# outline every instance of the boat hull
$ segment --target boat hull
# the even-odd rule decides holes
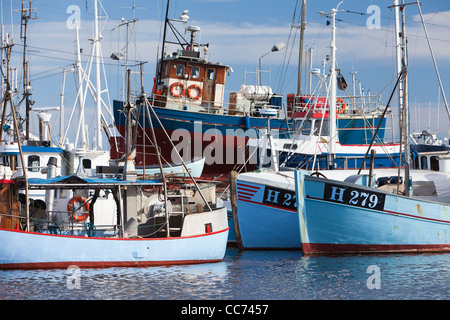
[[[192,264],[221,261],[225,253],[228,229],[197,236],[161,239],[131,239],[109,238],[93,238],[57,235],[28,232],[13,230],[0,229],[0,240],[2,244],[0,248],[0,269],[27,269],[50,268],[66,268],[72,265],[85,268],[96,267],[129,267],[186,264]]]
[[[196,159],[185,163],[186,168],[181,164],[175,164],[167,165],[163,166],[163,171],[167,174],[178,175],[182,176],[184,175],[188,175],[188,171],[192,177],[196,178],[200,177],[203,171],[205,161],[204,157],[200,159]],[[151,166],[147,166],[145,167],[141,166],[136,168],[136,173],[139,175],[159,175],[161,171],[160,167],[156,165]]]
[[[301,232],[301,241],[302,251],[307,254],[410,252],[450,252],[450,221],[447,215],[450,206],[440,203],[422,200],[414,197],[410,198],[374,189],[338,181],[316,178],[302,175],[301,171],[296,171],[296,192],[298,200],[299,220]]]
[[[233,217],[238,245],[242,249],[287,249],[300,250],[299,238],[300,234],[298,220],[298,216],[296,207],[294,184],[283,186],[267,183],[250,182],[236,178],[236,211]]]

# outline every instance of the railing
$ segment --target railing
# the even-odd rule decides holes
[[[229,101],[228,103],[203,100],[202,101],[192,100],[186,97],[178,98],[176,100],[172,99],[168,100],[166,95],[161,95],[153,94],[153,98],[149,100],[155,105],[165,107],[171,109],[181,110],[211,114],[226,114],[230,111],[237,116],[242,116],[246,115],[255,116],[259,116],[259,109],[265,106],[277,107],[277,117],[283,117],[282,110],[277,106],[271,106],[269,102],[270,96],[267,97],[267,100],[256,102],[253,100],[249,100],[249,110],[246,108],[237,108],[237,103]]]
[[[366,114],[377,111],[384,110],[385,106],[381,104],[381,95],[365,95],[361,96],[340,96],[336,98],[337,102],[337,112],[344,114]],[[303,112],[308,110],[321,111],[329,111],[329,100],[325,97],[319,97],[311,96],[309,102],[305,104],[304,99],[309,97],[302,96],[304,97],[295,97],[292,102],[293,110]]]

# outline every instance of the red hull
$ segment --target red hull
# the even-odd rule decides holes
[[[186,136],[179,136],[173,135],[173,131],[166,131],[170,137],[175,136],[180,139],[170,142],[163,130],[159,129],[155,129],[155,135],[163,160],[167,163],[179,163],[180,161],[172,145],[173,144],[185,162],[192,159],[206,157],[202,178],[211,178],[228,179],[229,173],[233,170],[239,170],[244,166],[243,171],[251,171],[257,168],[256,164],[247,162],[249,153],[246,147],[248,138],[244,137],[229,136],[194,133],[185,131]],[[144,166],[157,165],[158,161],[152,141],[150,129],[146,131],[145,147],[142,130],[139,130],[138,134],[136,156],[136,166]],[[123,138],[119,137],[110,137],[111,153],[111,159],[119,159],[124,154],[125,148],[125,142]]]
[[[302,243],[302,250],[305,255],[328,254],[340,254],[379,253],[405,253],[434,252],[450,252],[450,244],[440,245],[381,245],[372,244],[368,245],[352,244],[338,244],[306,243]]]

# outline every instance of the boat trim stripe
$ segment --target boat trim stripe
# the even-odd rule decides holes
[[[238,191],[239,195],[243,195],[254,196],[255,193],[249,193],[240,191],[242,189],[239,189],[239,193]]]
[[[72,238],[86,240],[111,240],[118,241],[116,240],[135,241],[154,241],[169,240],[167,241],[174,240],[194,238],[213,235],[213,234],[217,234],[225,232],[229,230],[229,228],[225,228],[225,229],[213,232],[196,235],[180,237],[160,238],[124,238],[102,237],[93,237],[75,236],[67,235],[51,234],[35,232],[25,231],[13,229],[8,229],[0,228],[0,231],[23,233],[34,235],[39,235],[43,236],[56,237]]]
[[[426,244],[422,245],[414,244],[416,245],[393,244],[347,244],[325,243],[302,243],[302,252],[307,255],[330,253],[338,254],[345,253],[373,253],[382,252],[386,253],[391,252],[446,252],[450,251],[450,244]]]
[[[257,190],[253,190],[251,191],[256,191],[260,189],[260,187],[258,186],[254,186],[237,182],[237,185],[240,186],[244,187],[245,188],[252,188]]]
[[[224,259],[211,259],[209,260],[183,260],[161,261],[72,261],[50,262],[22,263],[16,263],[0,264],[0,270],[11,269],[49,269],[66,268],[75,265],[81,268],[98,268],[121,267],[141,267],[156,266],[179,265],[194,264],[221,262]]]

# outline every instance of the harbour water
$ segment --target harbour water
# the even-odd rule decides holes
[[[162,300],[349,300],[446,300],[450,298],[450,254],[418,254],[352,255],[305,257],[298,251],[240,251],[234,248],[229,248],[223,261],[218,263],[195,265],[163,267],[133,268],[34,270],[8,270],[0,271],[0,300],[7,300]]]

